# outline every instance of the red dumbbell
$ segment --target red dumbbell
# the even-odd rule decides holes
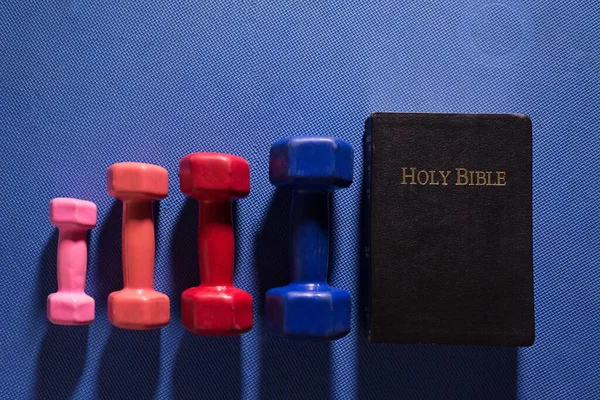
[[[185,328],[196,334],[212,336],[224,336],[245,333],[253,327],[252,298],[250,294],[233,286],[234,252],[234,235],[231,208],[231,201],[248,196],[250,189],[249,165],[245,159],[233,155],[214,153],[196,153],[185,156],[180,162],[180,189],[186,196],[199,200],[198,246],[201,286],[185,290],[182,294],[182,322]]]

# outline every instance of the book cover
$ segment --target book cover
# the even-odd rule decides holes
[[[529,346],[534,340],[532,213],[532,125],[528,116],[516,114],[462,114],[374,113],[367,122],[365,136],[365,179],[368,223],[364,251],[368,280],[367,320],[369,340],[373,342]]]

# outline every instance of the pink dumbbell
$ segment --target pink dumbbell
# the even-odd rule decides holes
[[[69,198],[56,198],[50,201],[50,222],[59,229],[57,260],[57,271],[58,291],[49,295],[47,301],[47,317],[52,323],[62,325],[82,325],[91,323],[94,319],[95,311],[95,304],[93,298],[84,293],[86,275],[87,257],[86,231],[91,229],[96,225],[97,213],[97,207],[93,202]]]

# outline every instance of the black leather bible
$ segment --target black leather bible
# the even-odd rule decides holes
[[[364,263],[367,281],[366,307],[369,342],[460,344],[473,345],[530,346],[534,340],[533,258],[532,243],[532,125],[528,116],[515,114],[459,114],[375,113],[367,120],[365,136],[365,210]]]

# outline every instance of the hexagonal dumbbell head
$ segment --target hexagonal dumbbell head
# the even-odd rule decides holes
[[[351,145],[339,139],[327,137],[293,137],[276,141],[271,147],[269,163],[269,176],[271,183],[277,186],[289,187],[295,189],[304,189],[333,190],[348,187],[352,183],[353,153]]]
[[[84,293],[86,275],[87,255],[86,231],[93,228],[96,224],[97,214],[97,207],[93,202],[69,198],[56,198],[50,201],[49,214],[51,223],[59,229],[57,271],[58,291],[49,295],[47,299],[47,317],[53,324],[68,325],[82,325],[91,323],[94,319],[95,313],[95,302],[91,297]]]
[[[111,165],[107,172],[107,190],[110,195],[116,198],[122,199],[141,200],[159,200],[165,198],[168,193],[168,172],[163,168],[157,165],[134,162],[124,162]]]
[[[251,330],[253,326],[253,315],[252,296],[248,293],[231,285],[229,286],[217,286],[203,285],[187,289],[182,294],[181,301],[182,325],[192,333],[209,336],[225,336],[242,334]]]
[[[249,166],[246,160],[234,155],[214,153],[194,153],[183,158],[180,163],[180,189],[187,196],[199,200],[198,248],[200,264],[201,286],[186,289],[182,294],[182,322],[185,328],[196,334],[215,336],[222,336],[239,334],[249,331],[253,325],[252,298],[250,294],[233,286],[234,248],[234,236],[231,212],[231,200],[239,199],[248,195],[250,188]]]
[[[109,295],[109,321],[114,325],[120,328],[135,330],[142,330],[159,328],[168,324],[170,319],[170,304],[168,296],[164,294],[151,289],[141,289],[133,287],[128,287],[119,291],[113,292]]]
[[[265,304],[267,326],[270,330],[291,338],[321,340],[334,340],[344,336],[350,331],[351,299],[350,295],[347,291],[335,288],[323,283],[319,284],[292,283],[286,286],[272,289],[268,291]]]
[[[52,225],[60,229],[73,229],[86,231],[95,227],[97,220],[97,207],[93,202],[69,198],[55,198],[50,201],[49,212],[49,217]]]
[[[249,164],[244,158],[229,154],[211,153],[194,153],[186,156],[180,161],[180,170],[179,175],[181,191],[187,196],[199,200],[221,200],[226,201],[239,199],[248,196],[250,189],[250,179]]]
[[[327,283],[329,240],[329,216],[328,205],[329,191],[349,186],[352,182],[352,168],[353,156],[352,147],[340,139],[319,137],[295,137],[277,141],[272,145],[270,155],[270,179],[273,184],[293,190],[293,195],[290,232],[291,236],[291,257],[292,281],[289,285],[269,290],[266,295],[265,304],[267,328],[271,331],[288,337],[315,340],[323,339],[332,340],[346,335],[350,329],[351,298],[347,291],[331,287]]]
[[[170,320],[169,298],[164,294],[154,290],[154,268],[155,242],[152,201],[166,197],[168,192],[168,174],[166,169],[156,165],[131,162],[125,162],[111,165],[107,172],[107,189],[110,195],[123,200],[122,249],[123,260],[124,288],[109,295],[108,304],[108,318],[113,325],[126,329],[151,329],[165,326]]]

